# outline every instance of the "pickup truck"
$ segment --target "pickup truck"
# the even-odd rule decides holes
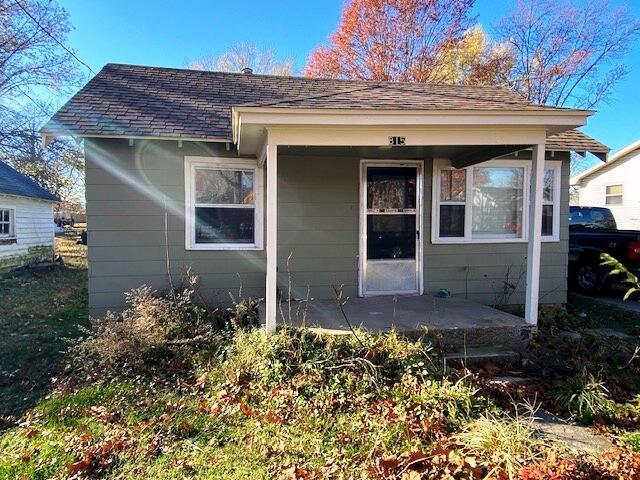
[[[600,266],[600,253],[608,253],[621,262],[633,273],[640,277],[640,231],[628,230],[618,230],[614,217],[609,209],[598,207],[585,207],[571,206],[569,214],[569,276],[570,284],[578,290],[589,295],[596,295],[604,288],[616,283],[615,277],[608,276],[608,268]]]

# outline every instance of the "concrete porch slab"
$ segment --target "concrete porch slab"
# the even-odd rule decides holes
[[[385,296],[361,298],[348,298],[344,306],[345,313],[353,327],[361,327],[374,332],[382,332],[390,330],[395,322],[397,330],[406,334],[423,333],[426,327],[429,331],[516,329],[521,329],[529,327],[523,318],[501,311],[479,303],[458,298],[441,298],[428,295],[419,296]],[[348,325],[333,300],[311,300],[307,303],[302,302],[281,303],[278,324],[301,325],[335,331],[348,331]],[[264,318],[264,303],[259,308],[261,318]]]

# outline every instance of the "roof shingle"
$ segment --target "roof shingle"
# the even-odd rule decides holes
[[[107,64],[91,81],[63,106],[43,128],[43,133],[57,135],[102,136],[131,136],[218,140],[231,140],[231,109],[235,106],[258,106],[282,108],[332,108],[508,111],[539,111],[558,110],[557,108],[532,104],[514,92],[500,87],[479,87],[317,79],[228,73],[113,64]]]
[[[0,160],[0,194],[6,194],[34,198],[51,201],[58,202],[60,199],[26,176],[18,172]]]
[[[600,157],[603,156],[606,158],[606,154],[611,150],[607,146],[578,130],[574,129],[548,137],[546,141],[546,150],[585,152],[590,152]]]

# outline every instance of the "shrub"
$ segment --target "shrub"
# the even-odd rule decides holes
[[[196,306],[192,301],[194,292],[192,283],[168,296],[159,296],[149,286],[143,286],[127,293],[126,297],[129,307],[119,315],[109,313],[102,319],[92,319],[92,329],[88,337],[71,349],[72,357],[80,368],[88,372],[103,373],[126,374],[173,361],[187,361],[187,354],[210,342],[215,337],[216,321],[206,309]]]
[[[419,375],[433,374],[434,368],[429,356],[430,348],[421,342],[404,339],[394,332],[376,336],[360,330],[357,338],[353,335],[322,335],[308,329],[283,328],[273,334],[268,334],[262,329],[236,333],[224,351],[223,373],[229,381],[256,380],[272,385],[293,379],[299,387],[313,388],[344,380],[338,373],[351,371],[358,380],[371,385],[388,384],[400,379],[407,371],[420,365]]]
[[[476,457],[476,461],[484,464],[489,471],[487,478],[503,477],[502,473],[506,474],[512,480],[525,465],[539,460],[544,447],[544,442],[535,435],[533,412],[524,416],[517,412],[513,415],[498,416],[488,411],[466,426],[456,438],[458,442],[462,444],[466,452]]]
[[[433,438],[456,430],[488,409],[497,410],[485,398],[478,394],[477,390],[467,385],[464,378],[454,382],[447,379],[433,379],[419,378],[412,375],[406,375],[400,384],[397,399],[404,395],[408,396],[404,400],[408,403],[410,412],[418,419],[421,424],[423,432],[427,438]]]
[[[608,391],[603,382],[594,376],[585,369],[581,374],[575,376],[567,381],[557,394],[556,399],[571,415],[580,420],[587,423],[593,422],[596,418],[610,417],[613,411],[613,404],[608,398]]]
[[[225,320],[225,327],[230,330],[234,331],[251,327],[255,327],[259,326],[258,307],[261,299],[255,299],[250,297],[237,299],[236,297],[230,294],[232,301],[232,306],[226,309],[227,317]]]
[[[637,452],[640,452],[640,430],[628,433],[621,438],[622,442],[630,447]]]

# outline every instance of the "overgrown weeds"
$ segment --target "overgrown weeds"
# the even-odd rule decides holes
[[[528,407],[524,410],[516,408],[516,414],[509,414],[497,415],[490,412],[485,413],[464,427],[462,432],[456,438],[468,454],[472,455],[487,468],[487,477],[498,477],[503,473],[510,479],[515,478],[525,465],[537,462],[547,449],[544,441],[538,438],[534,426],[534,410]]]
[[[87,337],[74,345],[71,350],[72,363],[80,371],[97,377],[112,376],[118,377],[153,372],[161,373],[166,372],[174,373],[193,368],[197,362],[215,355],[223,334],[251,327],[257,324],[257,299],[233,299],[233,306],[228,308],[224,314],[195,302],[197,276],[186,275],[183,286],[167,295],[160,295],[149,286],[143,286],[125,294],[128,307],[120,314],[107,313],[102,319],[91,319],[92,328],[86,331]]]
[[[594,419],[610,417],[613,413],[613,405],[608,396],[608,391],[603,381],[584,369],[581,373],[568,380],[558,392],[556,397],[560,404],[574,417],[585,423],[592,423]]]

